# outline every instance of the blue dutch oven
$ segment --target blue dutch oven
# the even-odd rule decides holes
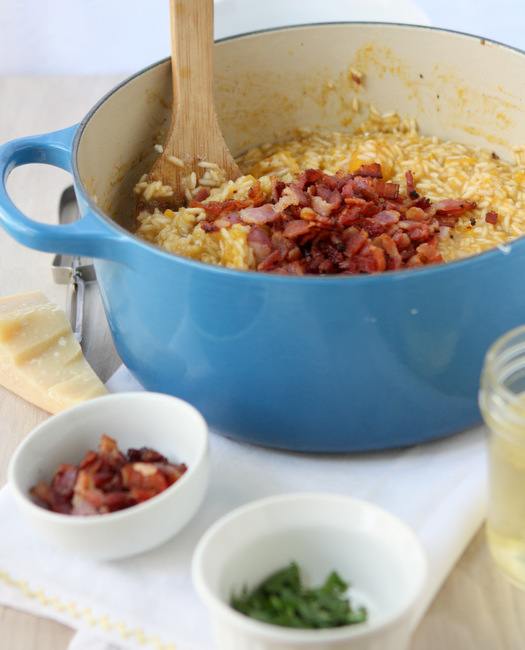
[[[114,343],[124,363],[146,389],[178,395],[200,409],[213,429],[237,439],[278,448],[316,452],[345,452],[382,449],[415,444],[456,433],[481,421],[476,399],[484,352],[500,334],[525,321],[525,242],[522,237],[513,243],[458,262],[408,271],[353,277],[289,277],[221,268],[173,255],[134,236],[129,229],[133,220],[133,187],[141,174],[152,166],[157,135],[168,127],[171,96],[170,61],[165,60],[131,77],[103,98],[79,125],[54,133],[12,141],[1,148],[0,224],[15,240],[38,250],[92,256]],[[250,34],[216,43],[215,88],[217,112],[227,141],[235,154],[252,145],[288,136],[299,125],[337,129],[363,117],[350,110],[353,98],[418,119],[422,132],[467,143],[481,144],[508,158],[510,145],[525,141],[525,54],[510,48],[462,34],[424,27],[358,23],[308,26]],[[28,219],[11,202],[4,187],[8,176],[16,166],[36,162],[54,165],[72,173],[82,218],[71,226],[49,226]],[[364,73],[363,84],[356,84],[350,71],[356,66]]]

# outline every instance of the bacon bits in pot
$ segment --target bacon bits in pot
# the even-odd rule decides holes
[[[411,171],[406,172],[406,193],[402,194],[399,184],[383,181],[381,167],[378,163],[362,165],[354,174],[346,173],[343,169],[333,176],[316,169],[307,170],[296,181],[287,184],[272,178],[272,203],[265,202],[264,195],[257,191],[258,181],[254,184],[248,200],[201,203],[194,201],[189,205],[204,209],[207,218],[200,225],[208,233],[240,222],[251,227],[246,242],[253,248],[258,270],[298,275],[307,274],[350,274],[373,273],[442,262],[442,257],[438,249],[439,240],[450,235],[459,215],[475,208],[477,204],[463,199],[447,198],[435,203],[417,193]]]

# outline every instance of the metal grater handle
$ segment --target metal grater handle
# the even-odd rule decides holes
[[[92,263],[83,263],[80,257],[57,254],[52,262],[52,272],[55,283],[68,285],[67,294],[66,312],[71,324],[75,338],[81,344],[83,336],[83,322],[84,304],[85,284],[97,280]],[[61,197],[59,207],[59,220],[61,224],[71,223],[78,219],[78,208],[73,185],[64,190]]]

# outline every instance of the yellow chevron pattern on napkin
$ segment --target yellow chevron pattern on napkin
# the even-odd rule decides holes
[[[134,629],[129,629],[127,625],[123,621],[115,622],[110,621],[108,616],[95,617],[89,608],[80,609],[72,602],[63,603],[58,597],[53,597],[46,595],[42,589],[31,589],[25,580],[16,580],[12,578],[6,570],[0,570],[0,579],[8,585],[22,591],[27,598],[37,600],[41,605],[53,608],[60,612],[67,612],[73,619],[83,619],[90,627],[99,628],[105,631],[117,631],[122,638],[127,639],[134,638],[137,643],[144,646],[150,645],[159,650],[177,650],[176,646],[172,643],[164,643],[156,636],[147,636],[142,629],[138,628]]]

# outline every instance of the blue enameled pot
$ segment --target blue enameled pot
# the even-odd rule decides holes
[[[321,452],[343,452],[382,449],[419,443],[458,432],[480,421],[476,398],[482,361],[488,346],[505,331],[525,322],[525,239],[465,260],[424,269],[356,277],[288,277],[220,268],[172,255],[133,236],[128,229],[133,219],[133,186],[142,173],[152,166],[158,134],[167,128],[171,98],[170,63],[168,59],[134,75],[102,99],[78,125],[59,132],[12,141],[0,149],[0,223],[16,240],[35,249],[92,256],[106,312],[118,354],[145,388],[181,396],[199,408],[213,429],[240,440],[284,449]],[[291,135],[297,125],[341,129],[357,124],[365,116],[351,108],[371,102],[383,112],[393,110],[418,120],[422,132],[487,147],[508,158],[510,145],[525,141],[525,54],[510,48],[462,34],[423,27],[356,23],[299,27],[246,35],[216,43],[216,105],[226,140],[235,154],[252,145]],[[11,203],[4,186],[13,167],[31,162],[52,164],[72,172],[82,217],[75,225],[49,226],[28,219]],[[355,83],[354,67],[363,73],[362,83]]]

